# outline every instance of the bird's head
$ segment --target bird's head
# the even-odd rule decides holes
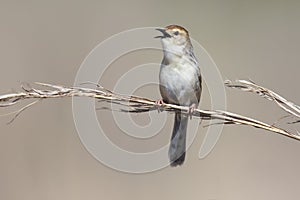
[[[172,52],[178,54],[183,53],[184,49],[188,48],[192,45],[191,44],[188,31],[184,28],[178,25],[169,25],[168,27],[156,29],[162,33],[162,35],[160,36],[154,37],[156,38],[160,38],[162,43],[163,49],[166,51]]]

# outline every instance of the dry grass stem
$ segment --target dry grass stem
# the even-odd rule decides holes
[[[170,104],[157,105],[154,100],[136,96],[129,96],[117,94],[100,86],[95,89],[82,87],[68,87],[60,85],[41,83],[34,83],[43,89],[38,89],[27,85],[26,87],[22,86],[22,92],[13,93],[0,95],[0,107],[5,107],[12,106],[24,100],[29,99],[33,101],[22,108],[21,108],[10,122],[12,122],[20,113],[40,100],[51,98],[74,97],[90,97],[102,101],[122,105],[120,111],[136,113],[147,112],[158,109],[170,112],[180,111],[187,114],[189,109],[188,107],[181,106]],[[218,110],[204,110],[197,109],[191,114],[195,117],[199,117],[203,120],[222,120],[224,124],[231,124],[246,125],[280,134],[300,141],[300,136],[296,133],[292,133],[278,127],[247,117],[226,111]],[[289,105],[284,109],[291,113],[296,113],[300,115],[299,108],[284,99],[275,93],[265,92],[267,90],[250,82],[241,82],[247,86],[242,86],[225,83],[229,87],[233,87],[242,89],[248,91],[257,91],[261,92],[263,96],[269,99],[276,99],[276,101],[280,106]]]
[[[243,80],[237,80],[234,82],[227,80],[225,83],[226,86],[230,88],[241,89],[239,90],[255,93],[262,97],[274,102],[281,108],[288,113],[298,118],[300,118],[300,106],[299,106],[294,103],[287,100],[283,97],[269,89],[263,87],[258,85],[251,81]]]

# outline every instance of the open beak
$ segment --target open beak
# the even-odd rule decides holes
[[[165,38],[170,37],[172,36],[168,34],[165,29],[161,29],[159,28],[155,30],[162,32],[160,33],[164,34],[161,36],[157,36],[153,38]]]

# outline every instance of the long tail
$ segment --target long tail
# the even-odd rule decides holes
[[[169,149],[169,153],[170,165],[174,167],[175,166],[182,165],[185,159],[186,143],[186,136],[188,121],[188,116],[185,116],[179,113],[175,113],[174,125],[171,139],[171,143]]]

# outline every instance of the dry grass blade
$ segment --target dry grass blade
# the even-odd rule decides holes
[[[271,101],[273,101],[277,103],[277,105],[290,114],[296,117],[300,118],[300,107],[294,103],[287,100],[283,97],[273,91],[258,85],[251,81],[243,80],[238,80],[234,82],[227,80],[225,83],[226,86],[230,88],[234,88],[249,92],[255,93]]]
[[[13,120],[23,111],[34,104],[39,100],[49,98],[76,97],[89,97],[98,100],[120,105],[120,106],[125,107],[120,109],[121,112],[128,112],[139,113],[152,111],[157,109],[172,112],[177,112],[179,111],[188,114],[189,108],[187,107],[171,104],[157,105],[154,100],[151,100],[143,97],[133,96],[129,96],[117,94],[100,86],[95,89],[80,87],[68,87],[60,85],[56,85],[43,83],[35,83],[44,89],[39,89],[31,87],[27,89],[23,88],[24,91],[18,93],[6,94],[0,95],[0,105],[3,107],[12,106],[25,99],[30,99],[34,101],[34,103],[30,103],[26,106],[19,110]],[[227,111],[215,110],[204,110],[196,109],[192,115],[200,118],[203,120],[222,120],[224,124],[246,125],[270,131],[276,133],[298,140],[300,140],[300,135],[292,133],[280,128],[270,125],[254,119],[233,113]],[[260,88],[259,91],[267,97],[273,98],[274,94],[271,95]],[[245,90],[254,90],[253,87],[237,86],[234,87],[242,88]],[[282,98],[280,102],[284,102]],[[275,95],[278,100],[279,98]]]

